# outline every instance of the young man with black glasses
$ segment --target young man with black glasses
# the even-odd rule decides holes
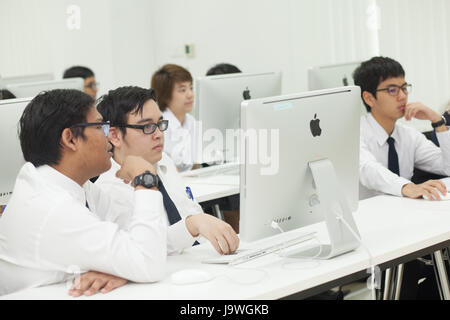
[[[163,153],[164,143],[164,132],[170,125],[170,121],[164,120],[161,112],[157,104],[153,90],[136,87],[123,87],[110,91],[101,98],[97,108],[105,119],[111,122],[110,141],[114,147],[113,152],[112,166],[110,170],[99,177],[95,184],[108,193],[124,206],[133,207],[133,199],[132,188],[116,177],[116,172],[126,157],[131,155],[140,156],[155,166],[157,175],[148,175],[148,179],[156,182],[163,196],[164,208],[167,215],[165,221],[168,228],[167,250],[169,254],[176,253],[195,244],[197,240],[201,242],[200,236],[205,237],[220,254],[227,254],[235,252],[238,247],[239,239],[231,226],[223,221],[203,212],[201,206],[193,199],[189,199],[185,191],[185,187],[173,161],[167,154]]]
[[[132,189],[134,210],[122,207],[88,180],[92,177],[97,176],[111,168],[111,146],[108,140],[109,126],[95,108],[94,101],[89,95],[77,90],[55,90],[39,94],[29,103],[20,119],[20,143],[26,163],[19,172],[11,199],[0,221],[0,295],[27,288],[67,281],[76,273],[83,273],[80,284],[68,292],[74,296],[95,294],[99,289],[104,293],[124,284],[129,280],[137,282],[151,282],[160,280],[164,275],[167,252],[166,245],[167,233],[163,218],[163,198],[156,186],[135,183]],[[133,180],[146,172],[156,173],[155,167],[141,157],[131,156],[124,159],[116,175],[122,179]],[[127,229],[123,228],[124,211],[127,213]]]
[[[416,185],[410,181],[415,167],[425,171],[442,175],[450,176],[450,135],[445,120],[439,113],[419,102],[408,103],[408,94],[412,86],[406,82],[404,68],[396,61],[386,57],[376,57],[362,63],[353,73],[355,84],[361,87],[362,99],[369,113],[361,118],[360,186],[360,199],[382,193],[411,198],[418,198],[425,197],[433,200],[440,200],[442,195],[447,193],[445,185],[440,180],[431,180]],[[435,129],[441,148],[437,147],[422,134],[413,128],[396,122],[403,117],[408,121],[413,118],[430,121],[430,125]]]
[[[439,180],[429,180],[421,184],[415,184],[410,181],[415,167],[425,171],[450,176],[450,132],[446,126],[446,121],[439,113],[419,102],[408,103],[408,95],[412,86],[405,81],[405,72],[400,63],[390,58],[384,57],[375,57],[362,63],[355,71],[353,75],[355,84],[361,87],[362,99],[369,113],[361,118],[360,137],[360,198],[365,198],[379,194],[388,194],[412,198],[426,197],[432,200],[441,200],[441,196],[447,193],[446,186]],[[413,260],[405,264],[400,299],[439,299],[433,268],[417,260]],[[421,133],[411,127],[398,123],[398,119],[404,117],[408,121],[413,118],[430,121],[431,127],[435,128],[436,134],[441,147],[437,147]]]

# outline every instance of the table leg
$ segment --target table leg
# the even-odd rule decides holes
[[[437,250],[439,251],[434,252],[433,257],[434,255],[434,264],[437,271],[437,275],[438,283],[440,286],[441,299],[448,300],[450,300],[450,292],[449,281],[441,250]]]

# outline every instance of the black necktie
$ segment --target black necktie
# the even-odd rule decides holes
[[[164,205],[169,221],[170,225],[172,225],[181,220],[181,217],[175,205],[169,196],[160,178],[158,188],[161,193],[163,197],[163,201]]]
[[[398,175],[400,175],[399,168],[399,164],[398,155],[395,148],[395,141],[396,140],[391,137],[390,136],[387,140],[388,145],[389,143],[388,160],[388,169],[394,173]]]
[[[159,177],[159,181],[158,188],[161,193],[163,197],[163,203],[171,226],[182,219],[175,205],[168,194],[163,184],[161,179]],[[193,245],[194,246],[199,244],[199,242],[195,241]]]

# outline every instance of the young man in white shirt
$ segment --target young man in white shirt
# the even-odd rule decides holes
[[[137,282],[151,282],[160,280],[164,276],[167,253],[167,232],[164,224],[162,196],[155,185],[142,186],[137,179],[133,193],[134,210],[130,214],[128,208],[122,207],[88,180],[111,168],[111,146],[108,140],[109,126],[95,108],[94,101],[89,95],[77,90],[55,90],[39,94],[29,103],[20,119],[20,141],[24,158],[27,162],[19,172],[12,196],[0,221],[0,295],[27,288],[68,281],[74,273],[83,273],[79,287],[73,287],[69,293],[74,296],[95,294],[99,289],[104,293],[131,280]],[[117,176],[128,181],[138,178],[146,171],[156,173],[155,167],[140,157],[130,156],[123,161]],[[129,213],[126,229],[121,226],[124,211]]]
[[[171,64],[166,64],[156,71],[153,75],[151,81],[151,86],[155,91],[159,107],[163,114],[164,119],[169,120],[170,126],[164,134],[165,138],[164,152],[173,160],[177,168],[180,172],[189,170],[198,166],[195,164],[197,149],[197,138],[196,119],[188,112],[192,111],[194,100],[193,83],[193,79],[189,71],[179,65]]]
[[[114,147],[113,152],[112,166],[110,170],[99,177],[95,184],[106,191],[118,201],[132,210],[133,206],[131,188],[116,177],[115,173],[126,157],[130,155],[141,156],[156,167],[160,189],[163,195],[164,205],[167,216],[165,220],[168,227],[168,234],[167,244],[169,253],[176,253],[194,245],[200,235],[206,238],[220,254],[227,254],[235,252],[239,244],[239,239],[230,225],[210,215],[204,213],[199,204],[187,196],[184,185],[172,159],[163,153],[164,145],[164,132],[172,122],[164,119],[157,104],[153,89],[147,89],[136,87],[122,87],[111,91],[106,95],[102,97],[97,107],[104,118],[111,122],[110,141]]]
[[[447,193],[445,185],[440,180],[430,180],[420,184],[415,184],[410,181],[415,167],[428,172],[450,176],[450,135],[444,119],[439,113],[419,102],[408,103],[408,94],[412,86],[406,82],[404,69],[397,61],[384,57],[375,57],[370,60],[362,63],[354,72],[355,84],[361,87],[363,101],[369,113],[361,118],[360,179],[360,198],[365,198],[382,193],[412,198],[426,197],[432,200],[440,200],[442,195]],[[428,120],[435,129],[441,148],[437,147],[422,134],[413,128],[397,122],[402,116],[408,121],[414,118],[422,120]]]
[[[421,184],[415,184],[410,181],[415,167],[425,171],[443,175],[450,175],[450,134],[445,121],[440,114],[419,102],[408,103],[408,96],[412,86],[405,81],[405,72],[400,63],[390,58],[384,57],[375,57],[362,63],[355,71],[353,75],[355,84],[361,87],[362,98],[369,114],[361,117],[360,164],[360,198],[365,198],[379,194],[389,194],[411,198],[427,197],[432,200],[440,200],[442,195],[448,193],[445,186],[440,180],[429,180]],[[405,264],[401,294],[400,299],[434,299],[439,297],[432,267],[427,266],[418,260],[414,260]],[[435,129],[441,148],[437,147],[421,133],[413,128],[397,122],[402,116],[408,121],[414,118],[422,120],[428,120]],[[418,281],[424,278],[419,287]]]

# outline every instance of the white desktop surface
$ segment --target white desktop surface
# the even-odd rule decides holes
[[[183,177],[183,181],[185,186],[189,186],[191,188],[194,199],[198,202],[203,202],[207,201],[221,198],[237,194],[239,194],[240,190],[239,181],[240,177],[237,175],[217,174],[219,175],[209,175],[194,177]]]
[[[90,297],[73,298],[68,296],[65,283],[45,287],[29,289],[0,297],[0,299],[114,299],[215,300],[276,299],[291,295],[352,274],[370,267],[368,254],[362,246],[354,251],[329,260],[306,261],[297,265],[297,269],[289,269],[285,264],[295,260],[280,258],[274,253],[234,267],[200,263],[203,257],[216,254],[210,243],[188,249],[181,255],[168,257],[167,277],[158,283],[146,284],[128,284],[105,295],[100,293]],[[450,240],[450,201],[440,202],[408,199],[388,196],[380,196],[360,201],[359,208],[354,217],[365,246],[370,250],[374,264],[381,264],[446,241]],[[217,277],[205,283],[186,285],[175,285],[170,282],[171,273],[186,268],[204,269]],[[323,223],[305,228],[318,230],[322,242],[327,240]],[[234,282],[259,276],[261,281],[251,284],[241,284]],[[242,271],[243,268],[254,269]]]

